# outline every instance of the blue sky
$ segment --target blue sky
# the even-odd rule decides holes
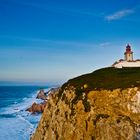
[[[115,61],[123,57],[123,53],[125,49],[125,44],[130,43],[133,49],[135,58],[140,58],[140,51],[139,47],[140,43],[140,1],[136,0],[76,0],[27,0],[0,0],[0,84],[60,84],[66,81],[70,78],[86,73],[94,71],[96,69],[109,66]]]

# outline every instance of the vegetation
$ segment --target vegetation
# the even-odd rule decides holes
[[[91,108],[90,104],[87,100],[87,97],[86,97],[81,101],[83,101],[84,109],[85,107],[85,112],[90,112]]]
[[[97,121],[101,119],[102,118],[108,118],[110,116],[107,114],[98,114],[96,117],[95,121],[94,119],[93,122],[94,126],[96,126]]]
[[[109,68],[105,68],[97,70],[91,73],[87,74],[71,79],[66,83],[62,86],[62,90],[69,85],[72,86],[73,86],[77,89],[84,88],[85,83],[88,86],[86,86],[87,88],[83,89],[86,91],[84,92],[97,89],[108,89],[110,90],[118,88],[127,88],[131,87],[138,86],[140,85],[140,68],[124,68],[120,69],[112,67],[107,67]]]

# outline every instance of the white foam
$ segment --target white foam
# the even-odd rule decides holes
[[[7,119],[3,119],[1,120],[0,118],[0,131],[1,135],[0,136],[0,140],[29,140],[30,134],[32,133],[32,129],[33,129],[31,125],[30,125],[24,121],[20,121],[22,120],[18,118],[5,118]]]
[[[18,103],[17,102],[10,106],[2,109],[1,108],[0,115],[3,114],[10,114],[17,113],[17,112],[25,110],[29,107],[35,102],[37,103],[41,103],[43,101],[40,99],[36,99],[36,97],[38,93],[38,91],[34,92],[36,93],[31,94],[31,97],[29,98],[24,97],[22,102]],[[46,91],[46,92],[51,89],[49,88],[44,90]]]
[[[36,99],[37,93],[39,92],[36,92],[30,95],[32,96],[29,98],[23,98],[23,101],[19,103],[16,102],[12,105],[6,108],[0,109],[0,115],[6,115],[4,116],[11,114],[11,117],[13,114],[13,117],[5,118],[0,118],[0,140],[29,140],[31,134],[32,134],[36,127],[40,119],[41,115],[42,114],[31,115],[29,112],[25,111],[26,109],[32,105],[32,103],[36,102],[39,103],[43,101],[40,99]],[[51,88],[47,88],[49,89],[45,89],[45,91],[47,91]]]

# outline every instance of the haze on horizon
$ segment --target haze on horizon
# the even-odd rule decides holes
[[[140,51],[139,47],[140,43],[140,30],[139,26],[140,22],[140,1],[134,0],[125,1],[119,0],[103,0],[105,1],[97,0],[66,0],[68,1],[60,0],[59,1],[53,0],[5,0],[0,0],[0,85],[27,84],[60,84],[66,81],[70,78],[86,73],[94,71],[96,69],[109,66],[115,61],[123,57],[124,50],[127,43],[130,43],[134,52],[134,58],[140,58]]]

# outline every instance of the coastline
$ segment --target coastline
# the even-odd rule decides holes
[[[39,90],[39,87],[15,87],[16,89],[15,91],[11,91],[14,89],[14,86],[9,88],[8,90],[8,86],[5,86],[0,88],[1,94],[0,92],[0,97],[2,100],[0,106],[0,124],[1,122],[0,128],[1,132],[0,133],[1,134],[0,137],[1,140],[5,140],[5,138],[8,140],[17,140],[21,139],[28,140],[30,139],[30,137],[35,130],[40,120],[42,114],[40,113],[32,114],[26,111],[25,110],[34,102],[40,103],[43,101],[39,99],[36,99],[37,94]],[[51,88],[47,87],[46,86],[45,91],[47,91]],[[19,97],[19,100],[17,96],[21,96],[23,97]],[[7,94],[8,97],[6,97],[6,94]],[[24,91],[21,90],[24,89]],[[14,95],[15,97],[15,98],[13,97]],[[13,94],[18,94],[16,95]],[[5,94],[5,97],[2,96],[4,96]],[[7,107],[6,105],[7,103]]]

